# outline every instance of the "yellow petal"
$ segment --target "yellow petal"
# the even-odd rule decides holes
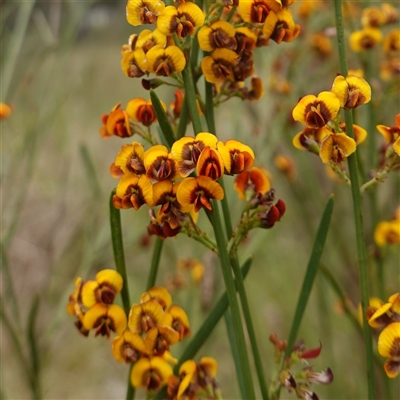
[[[105,283],[112,286],[116,291],[118,293],[122,290],[123,284],[123,279],[121,275],[116,271],[111,269],[104,269],[106,270],[102,270],[96,274],[96,281],[101,285],[105,284]]]
[[[223,175],[224,171],[224,164],[221,156],[217,150],[208,147],[207,145],[201,153],[196,166],[196,172],[198,176],[207,176],[214,180],[219,179]]]
[[[104,304],[100,303],[97,303],[94,305],[85,313],[83,323],[84,327],[86,330],[90,330],[97,326],[97,323],[103,318],[107,316],[108,311],[108,307]]]
[[[165,287],[159,286],[154,286],[146,292],[142,294],[140,298],[141,302],[142,303],[143,303],[151,299],[154,299],[159,302],[162,307],[164,310],[170,306],[172,302],[172,298],[170,294]]]
[[[199,366],[206,372],[208,376],[215,377],[217,373],[218,365],[215,359],[214,359],[210,357],[202,357],[199,362]]]
[[[145,377],[147,373],[151,370],[151,364],[149,359],[147,358],[141,358],[134,364],[132,369],[131,372],[131,381],[132,385],[136,388],[139,388],[145,386]]]
[[[89,308],[96,304],[98,301],[96,294],[97,291],[99,287],[99,283],[98,282],[93,280],[88,280],[90,281],[85,282],[82,288],[81,296],[82,302],[85,307]]]
[[[388,358],[393,358],[395,357],[400,358],[400,345],[399,347],[400,339],[400,322],[393,322],[384,329],[379,336],[378,341],[378,351],[381,356]]]

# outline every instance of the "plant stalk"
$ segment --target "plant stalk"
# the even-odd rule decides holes
[[[355,225],[360,285],[361,303],[363,314],[363,326],[366,361],[367,384],[368,392],[368,400],[375,399],[376,394],[373,363],[373,357],[372,338],[371,331],[366,318],[366,313],[369,302],[369,287],[367,265],[367,255],[365,243],[362,207],[362,198],[359,185],[357,159],[354,153],[348,157],[348,162],[351,184]],[[341,6],[341,0],[334,0],[337,36],[341,74],[347,77],[348,71],[345,47],[343,22]],[[353,119],[351,111],[345,111],[345,115],[346,131],[351,138],[354,138],[353,125]]]

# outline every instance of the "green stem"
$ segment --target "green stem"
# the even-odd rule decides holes
[[[233,324],[236,341],[239,347],[239,357],[242,368],[246,391],[246,398],[251,399],[255,398],[255,394],[249,362],[241,317],[238,300],[236,294],[235,285],[231,270],[230,261],[227,249],[227,242],[225,238],[221,221],[217,202],[213,200],[213,206],[212,211],[208,213],[212,222],[220,258],[221,266],[227,294],[232,315]]]
[[[155,286],[156,279],[158,271],[159,263],[163,246],[164,240],[163,240],[159,237],[157,237],[153,252],[152,260],[151,263],[151,267],[148,278],[147,285],[147,290],[148,290],[154,286]]]
[[[113,197],[115,193],[115,190],[112,190],[109,202],[111,234],[115,264],[117,272],[122,276],[123,280],[123,286],[121,291],[121,295],[124,308],[126,315],[128,316],[130,311],[131,305],[129,295],[128,281],[127,277],[123,243],[121,223],[120,210],[115,208],[113,204]]]
[[[30,351],[30,357],[32,376],[31,384],[32,396],[33,400],[37,400],[41,398],[40,380],[40,372],[39,353],[37,345],[37,336],[35,332],[35,326],[37,318],[38,311],[40,298],[36,296],[33,302],[28,318],[28,327],[27,332],[28,340]]]
[[[236,284],[239,294],[241,302],[243,313],[245,319],[246,325],[254,360],[257,375],[262,396],[263,399],[269,399],[267,384],[265,380],[265,376],[262,361],[258,347],[255,332],[254,327],[251,316],[250,307],[248,301],[243,278],[240,268],[238,258],[236,252],[230,258],[236,280]]]
[[[240,357],[238,349],[239,347],[236,341],[236,338],[234,334],[234,330],[232,317],[231,313],[229,309],[227,309],[224,314],[224,316],[227,332],[231,347],[232,354],[234,361],[237,375],[238,379],[238,383],[242,399],[245,399],[246,389],[245,383],[243,378],[244,376],[241,363],[240,361]]]
[[[215,135],[216,135],[215,119],[214,114],[213,93],[213,85],[205,80],[206,103],[206,118],[209,132]],[[204,52],[205,57],[207,53]]]
[[[368,389],[368,400],[375,399],[376,394],[373,364],[373,359],[372,336],[366,317],[366,313],[369,302],[369,286],[367,268],[367,255],[364,237],[364,233],[362,207],[362,198],[358,180],[358,173],[357,160],[354,153],[348,157],[348,161],[351,185],[356,233],[357,250],[360,282],[361,303],[363,314],[363,327],[366,358],[367,385]],[[348,72],[345,48],[343,23],[341,7],[341,0],[334,0],[337,36],[341,72],[343,76],[347,76]],[[353,120],[351,111],[346,111],[345,116],[346,130],[350,137],[354,139],[353,124]]]
[[[197,107],[196,98],[196,92],[193,79],[191,65],[189,61],[185,68],[182,72],[185,88],[185,96],[188,106],[195,134],[197,134],[202,131],[202,127],[200,118]]]
[[[263,399],[269,399],[268,391],[260,355],[256,339],[255,332],[252,320],[243,278],[240,268],[238,258],[235,249],[230,258],[231,263],[235,276],[244,316],[252,350],[261,392]],[[206,115],[209,132],[216,135],[212,89],[212,85],[206,81]],[[233,231],[229,206],[226,194],[222,200],[222,207],[224,219],[226,234],[228,241],[232,236]],[[225,193],[226,193],[223,177],[219,181]]]
[[[126,400],[133,400],[135,397],[135,388],[131,383],[131,372],[133,368],[134,364],[135,363],[131,363],[129,372],[128,377],[127,391],[126,396]]]
[[[130,308],[130,301],[125,259],[124,252],[122,231],[121,224],[120,210],[115,208],[112,200],[115,193],[115,189],[111,193],[109,202],[110,216],[110,223],[114,258],[117,272],[119,272],[123,279],[123,286],[121,292],[122,301],[126,315],[129,316]],[[135,395],[135,389],[132,385],[130,379],[130,374],[129,372],[127,389],[126,400],[133,400]]]

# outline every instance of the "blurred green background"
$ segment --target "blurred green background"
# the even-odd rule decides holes
[[[119,100],[125,105],[133,97],[149,97],[139,81],[125,77],[120,66],[120,48],[136,30],[125,21],[125,2],[55,1],[48,2],[1,2],[1,100],[13,105],[13,116],[1,122],[2,148],[1,188],[2,198],[2,278],[1,399],[25,399],[31,397],[27,365],[32,362],[32,342],[39,356],[38,375],[43,399],[119,399],[125,396],[128,367],[114,361],[111,352],[111,342],[102,337],[86,338],[79,334],[65,308],[76,276],[91,280],[99,269],[114,268],[108,217],[109,194],[117,182],[109,175],[109,166],[122,145],[133,140],[114,137],[104,142],[98,134],[101,113],[108,113]],[[253,231],[240,251],[240,260],[252,254],[255,261],[245,282],[267,377],[271,378],[274,368],[273,349],[268,337],[274,331],[281,338],[287,338],[318,222],[329,195],[334,192],[336,201],[332,225],[322,260],[355,306],[358,302],[358,278],[350,188],[327,177],[325,167],[317,157],[294,149],[290,141],[303,127],[290,121],[291,112],[300,96],[329,89],[339,69],[334,38],[332,52],[322,57],[311,44],[311,35],[333,28],[333,12],[330,4],[322,4],[301,22],[303,34],[291,44],[271,45],[255,50],[256,73],[264,80],[266,91],[263,100],[252,104],[234,98],[216,112],[218,136],[223,140],[231,138],[242,140],[256,151],[256,164],[269,170],[277,196],[285,201],[288,213],[273,229]],[[337,297],[323,276],[319,273],[299,332],[309,348],[323,344],[322,354],[312,364],[317,371],[330,367],[336,377],[329,386],[313,387],[320,397],[332,399],[366,399],[364,348],[361,338],[344,313]],[[176,264],[181,258],[196,257],[206,265],[206,275],[202,285],[196,286],[187,274],[185,285],[172,293],[174,302],[184,308],[189,315],[192,332],[196,331],[224,288],[216,257],[182,234],[165,242],[157,284],[166,284],[176,273]],[[145,288],[154,238],[147,244],[142,242],[149,222],[148,209],[122,211],[124,236],[131,298],[136,303]],[[215,357],[219,364],[218,378],[225,399],[238,398],[238,389],[225,326],[223,320],[198,355]],[[376,72],[372,83],[376,122],[391,126],[400,104],[398,81],[383,83]],[[399,175],[394,173],[378,189],[379,218],[390,219],[399,204]],[[399,290],[399,247],[383,250],[387,296]],[[226,184],[233,221],[237,223],[243,206],[233,189],[233,177],[227,177]],[[277,153],[292,158],[297,178],[291,181],[273,163]],[[375,250],[372,240],[373,228],[366,196],[366,240],[371,255]],[[167,105],[173,101],[173,90],[162,87],[156,92]],[[376,269],[371,256],[370,268],[372,294],[377,295]],[[364,127],[368,122],[368,112],[361,108],[357,113],[357,122]],[[350,68],[360,68],[362,64],[355,54],[349,54]],[[282,92],[276,85],[276,79],[289,82],[290,90]],[[367,144],[360,146],[361,160],[368,165]],[[378,48],[372,57],[374,69],[378,72],[379,52]],[[178,358],[185,345],[185,340],[171,351]],[[399,380],[391,380],[392,394],[399,393]],[[200,215],[200,225],[210,232],[205,215]],[[377,382],[382,397],[382,374],[378,367]],[[359,27],[359,20],[354,16],[352,26]],[[281,398],[294,398],[283,390]],[[381,136],[374,130],[378,142],[382,144]],[[12,338],[18,338],[20,349]]]

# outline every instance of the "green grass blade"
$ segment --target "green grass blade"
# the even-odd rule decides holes
[[[242,398],[245,398],[245,382],[243,378],[243,374],[242,367],[239,356],[238,347],[235,335],[234,334],[232,316],[228,308],[224,314],[225,322],[228,336],[230,343],[232,355],[235,365],[236,370],[236,374],[238,378],[238,383],[240,391]]]
[[[325,207],[320,223],[314,243],[313,249],[309,261],[301,290],[292,324],[285,355],[286,358],[291,352],[297,336],[302,319],[311,291],[318,268],[319,263],[326,240],[332,214],[334,202],[333,194],[331,195]]]
[[[148,290],[154,286],[155,286],[156,279],[158,271],[159,263],[163,246],[164,240],[163,240],[159,237],[157,237],[153,252],[151,267],[149,274],[147,285],[147,290]]]
[[[157,95],[154,90],[150,90],[150,97],[157,119],[162,133],[170,148],[175,141],[175,134],[162,105]]]
[[[120,210],[115,208],[112,200],[116,190],[112,190],[109,202],[110,218],[110,224],[112,241],[115,264],[117,272],[121,274],[124,283],[121,291],[121,295],[124,308],[127,315],[129,315],[131,305],[129,296],[129,292],[125,260],[123,244],[122,230],[121,225]]]
[[[32,397],[35,400],[41,399],[40,380],[40,370],[39,353],[37,336],[35,330],[40,300],[39,296],[36,296],[33,301],[28,317],[27,336],[30,353],[30,360],[32,375],[31,383]]]

